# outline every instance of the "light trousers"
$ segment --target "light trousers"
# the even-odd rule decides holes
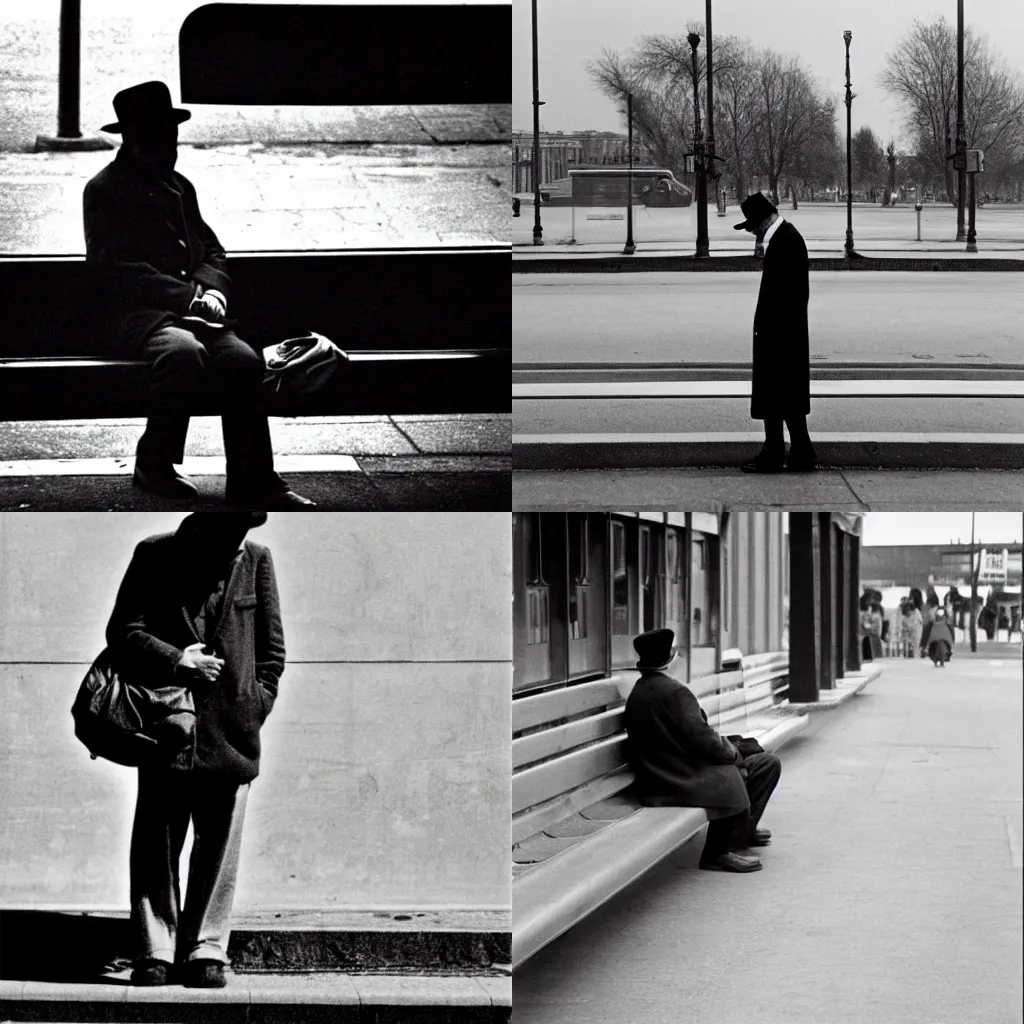
[[[236,885],[245,809],[249,786],[212,780],[199,773],[180,771],[146,771],[139,771],[139,790],[132,835],[130,861],[132,922],[140,959],[158,960],[170,964],[200,959],[228,962],[230,918]],[[181,906],[179,874],[179,862],[190,820],[194,830],[185,903]]]

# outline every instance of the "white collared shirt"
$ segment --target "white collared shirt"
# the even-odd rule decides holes
[[[784,218],[780,215],[771,225],[766,232],[763,241],[763,246],[767,248],[774,234],[784,221]]]

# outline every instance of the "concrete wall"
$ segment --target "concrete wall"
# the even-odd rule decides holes
[[[278,514],[252,536],[272,547],[279,576],[289,662],[275,709],[265,728],[263,769],[251,792],[237,909],[325,907],[505,907],[510,903],[508,851],[511,654],[511,516],[504,514],[321,514]],[[0,514],[0,757],[0,902],[5,904],[127,906],[127,855],[135,772],[90,757],[74,737],[69,708],[87,666],[104,645],[104,629],[118,584],[138,539],[177,526],[181,514],[113,513]]]

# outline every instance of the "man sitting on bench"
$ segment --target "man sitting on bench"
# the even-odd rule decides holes
[[[625,704],[625,718],[631,761],[636,773],[642,802],[648,806],[703,807],[710,822],[700,863],[702,869],[738,872],[761,870],[760,858],[737,851],[770,845],[770,831],[756,828],[782,772],[779,757],[763,752],[743,757],[732,743],[709,727],[704,711],[688,687],[667,674],[676,656],[673,630],[659,629],[639,635],[634,641],[640,675]]]
[[[191,498],[199,495],[194,483],[173,468],[183,461],[189,417],[205,387],[211,387],[224,409],[222,420],[227,469],[227,500],[232,504],[267,509],[291,509],[314,504],[292,491],[274,471],[272,447],[262,389],[263,359],[225,323],[230,285],[224,249],[200,215],[195,188],[175,170],[178,124],[190,117],[190,112],[172,107],[169,90],[162,82],[150,82],[121,91],[113,98],[118,120],[102,130],[122,133],[124,141],[114,160],[85,185],[84,222],[88,264],[94,270],[108,314],[115,356],[151,361],[150,416],[137,448],[134,483],[145,490],[171,498]]]

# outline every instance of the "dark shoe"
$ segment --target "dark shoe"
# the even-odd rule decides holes
[[[795,453],[791,452],[786,464],[786,470],[789,472],[814,472],[818,467],[815,454],[812,449],[810,452],[801,452]]]
[[[747,473],[758,473],[767,474],[784,472],[785,466],[783,452],[773,453],[764,448],[749,462],[741,466],[741,471]]]
[[[175,469],[173,465],[158,465],[136,462],[133,477],[135,485],[146,491],[165,497],[180,499],[196,499],[199,493],[194,483]]]
[[[137,986],[152,987],[165,986],[170,983],[170,965],[164,962],[155,960],[143,960],[135,968],[131,976],[131,984]]]
[[[743,855],[729,850],[706,860],[702,859],[699,865],[700,869],[742,873],[751,872],[761,870],[763,864],[757,857]]]
[[[316,503],[290,490],[279,491],[249,492],[237,492],[228,490],[226,494],[226,503],[233,506],[271,511],[305,508],[316,508]]]
[[[771,845],[771,835],[770,831],[761,829],[755,829],[752,834],[751,838],[747,845],[751,848],[758,847],[766,847]]]
[[[186,962],[182,968],[182,974],[183,986],[191,988],[226,988],[227,982],[224,972],[224,966],[220,961],[201,959]]]

